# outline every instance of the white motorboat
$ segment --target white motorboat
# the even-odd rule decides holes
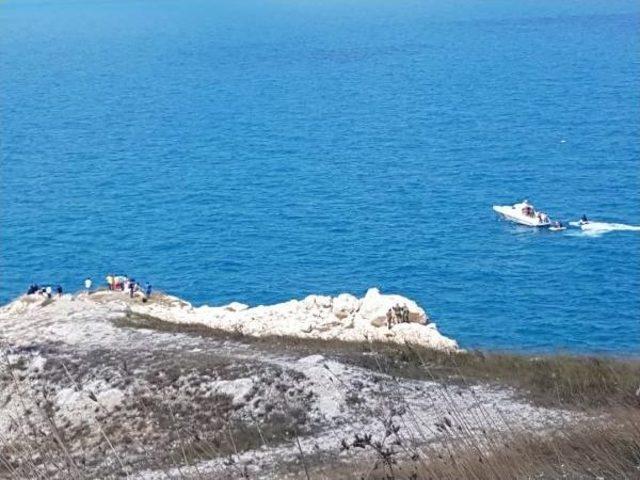
[[[532,227],[550,227],[552,223],[548,216],[544,213],[536,210],[526,199],[523,202],[505,206],[494,205],[493,210],[505,219],[521,225]]]

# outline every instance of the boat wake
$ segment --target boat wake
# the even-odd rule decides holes
[[[640,231],[640,226],[629,225],[625,224],[618,223],[596,222],[590,222],[583,224],[579,222],[570,222],[570,226],[576,227],[582,229],[583,232],[594,235],[598,235],[614,231]]]

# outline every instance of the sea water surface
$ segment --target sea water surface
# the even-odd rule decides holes
[[[515,227],[496,218],[490,206],[527,199],[565,222],[584,214],[603,221],[640,225],[640,5],[629,1],[513,1],[302,0],[229,1],[103,0],[63,1],[6,0],[0,4],[1,266],[0,301],[7,302],[35,282],[59,283],[67,290],[79,290],[86,275],[102,282],[107,271],[124,273],[197,303],[219,304],[235,300],[253,304],[277,302],[313,293],[334,294],[345,291],[361,295],[372,285],[417,299],[442,330],[466,347],[528,351],[601,352],[626,355],[640,353],[640,232],[614,232],[589,237],[576,230],[557,233]]]

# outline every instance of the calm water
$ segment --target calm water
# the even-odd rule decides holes
[[[468,347],[631,354],[640,352],[640,232],[612,232],[599,237],[518,229],[495,218],[490,205],[528,199],[560,219],[571,220],[584,213],[601,220],[640,225],[640,5],[628,2],[482,2],[340,1],[120,1],[6,1],[0,4],[1,207],[1,302],[6,302],[34,282],[59,282],[68,290],[79,289],[86,274],[101,279],[108,270],[130,274],[200,304],[238,300],[253,304],[280,301],[312,293],[363,292],[371,285],[415,298],[429,311],[444,332]]]

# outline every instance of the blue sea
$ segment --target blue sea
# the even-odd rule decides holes
[[[596,220],[640,225],[640,4],[634,1],[306,0],[175,0],[4,0],[0,5],[0,137],[1,141],[0,302],[7,303],[34,282],[60,284],[68,291],[80,289],[86,275],[102,282],[107,272],[124,273],[196,303],[220,304],[234,300],[255,304],[278,302],[311,294],[362,293],[373,286],[418,300],[444,332],[469,348],[535,352],[556,351],[632,355],[640,353],[640,232],[615,231],[592,237],[574,229],[563,232],[533,231],[498,220],[490,207],[528,199],[553,217],[567,222],[585,214]]]

